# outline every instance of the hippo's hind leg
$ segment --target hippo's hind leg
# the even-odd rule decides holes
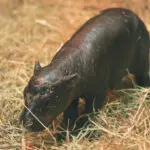
[[[139,86],[150,86],[150,75],[149,68],[150,70],[149,61],[149,57],[150,41],[148,31],[146,29],[144,24],[142,22],[139,26],[138,31],[139,29],[139,34],[136,44],[135,51],[133,55],[129,69],[130,72],[135,75],[135,77],[136,81]]]
[[[138,50],[139,51],[135,54],[134,59],[131,64],[130,68],[129,69],[130,73],[134,74],[136,82],[139,86],[143,86],[146,87],[150,86],[150,72],[149,68],[150,70],[149,61],[149,47],[147,47],[143,45],[142,44],[140,48],[140,46],[137,48]]]

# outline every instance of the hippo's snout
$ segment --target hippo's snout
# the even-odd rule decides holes
[[[33,116],[32,115],[28,110],[24,109],[23,113],[21,115],[20,120],[25,128],[32,132],[38,132],[44,130],[44,126],[42,125],[43,123],[46,127],[48,125],[42,120],[36,116],[38,118],[36,118]],[[41,124],[39,121],[39,120],[42,122]]]
[[[33,119],[31,118],[31,114],[26,110],[24,108],[24,110],[21,115],[20,118],[20,122],[22,122],[23,126],[26,128],[30,128],[33,124]]]
[[[33,132],[38,132],[44,130],[44,128],[42,124],[37,120],[34,118],[29,117],[25,117],[22,121],[24,127],[30,131]]]

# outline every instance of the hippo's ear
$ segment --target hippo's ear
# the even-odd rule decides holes
[[[79,74],[77,73],[74,74],[65,76],[54,83],[54,87],[55,86],[64,90],[68,90],[71,89],[76,86],[80,78]]]
[[[41,70],[41,66],[39,62],[40,61],[36,61],[34,68],[34,74],[37,74],[35,73]]]

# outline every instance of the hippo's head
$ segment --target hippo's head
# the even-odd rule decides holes
[[[50,71],[50,70],[43,68],[42,69],[38,61],[35,65],[34,74],[27,85],[24,90],[24,97],[26,109],[25,107],[24,109],[20,118],[20,119],[23,123],[24,126],[31,131],[40,131],[44,129],[43,124],[47,127],[58,115],[66,109],[71,102],[72,100],[71,94],[70,94],[72,90],[75,86],[79,77],[77,74],[75,74],[64,76],[59,77],[55,71],[55,73]]]

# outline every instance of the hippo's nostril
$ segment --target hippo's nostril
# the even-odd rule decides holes
[[[27,119],[24,123],[25,128],[26,127],[29,127],[33,125],[33,123],[32,119]]]

